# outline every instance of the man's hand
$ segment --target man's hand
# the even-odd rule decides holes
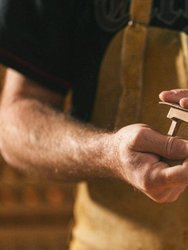
[[[171,167],[162,159],[166,158],[175,160],[180,159],[184,159],[188,157],[188,141],[173,137],[164,136],[155,131],[143,124],[134,124],[126,127],[120,130],[115,134],[115,142],[117,149],[117,154],[119,161],[119,165],[122,172],[122,176],[125,180],[155,201],[159,203],[172,202],[176,200],[185,189],[188,184],[188,160],[185,160],[182,165],[179,165]]]
[[[159,96],[159,98],[163,101],[167,102],[176,103],[180,105],[180,106],[184,108],[188,108],[188,89],[173,89],[175,90],[165,91],[161,92]]]

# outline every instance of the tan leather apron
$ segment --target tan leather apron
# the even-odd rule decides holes
[[[163,90],[175,88],[188,88],[188,74],[187,35],[177,32],[158,28],[148,27],[152,0],[132,0],[131,11],[131,19],[128,26],[116,35],[107,50],[101,68],[99,79],[99,85],[95,108],[93,116],[93,123],[100,127],[112,129],[138,122],[149,124],[153,128],[163,133],[167,132],[170,122],[166,119],[167,107],[161,107],[158,103],[158,94]],[[143,194],[136,191],[127,184],[112,183],[109,181],[100,181],[93,183],[80,183],[78,190],[78,194],[75,209],[75,215],[76,221],[73,233],[73,240],[71,244],[71,250],[182,250],[188,249],[188,192],[185,192],[178,201],[172,204],[160,205],[152,201]],[[185,126],[180,129],[183,136],[188,135],[188,127]]]

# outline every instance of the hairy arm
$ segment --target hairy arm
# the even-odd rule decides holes
[[[175,201],[185,189],[188,184],[188,160],[184,160],[188,157],[188,142],[181,139],[162,135],[143,124],[136,124],[124,127],[117,131],[111,133],[95,128],[90,125],[78,122],[62,112],[62,106],[63,100],[62,96],[52,93],[48,90],[38,85],[17,72],[9,69],[5,82],[0,113],[0,148],[3,156],[10,165],[20,168],[27,172],[44,177],[70,181],[82,179],[101,178],[101,177],[117,179],[129,183],[141,191],[155,201],[162,203]],[[167,163],[162,160],[161,156],[170,159],[184,159],[181,165],[170,167]]]
[[[1,109],[1,147],[2,155],[9,164],[23,169],[33,174],[70,180],[83,178],[115,175],[115,171],[111,172],[110,167],[110,158],[106,151],[110,152],[109,142],[110,134],[98,130],[89,125],[81,124],[62,112],[63,97],[57,94],[52,93],[48,90],[38,86],[38,85],[17,72],[10,69],[7,74],[2,98]]]

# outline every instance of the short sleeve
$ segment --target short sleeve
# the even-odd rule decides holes
[[[40,84],[52,89],[66,93],[71,86],[71,80],[69,76],[70,46],[71,23],[66,19],[62,12],[66,12],[67,5],[62,6],[65,1],[49,0],[0,0],[0,63],[17,70],[23,74],[36,81]]]

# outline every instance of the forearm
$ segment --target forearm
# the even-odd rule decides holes
[[[61,112],[38,101],[33,99],[23,99],[13,103],[9,111],[1,112],[1,146],[2,154],[4,157],[10,164],[23,169],[28,172],[31,172],[38,175],[54,177],[64,179],[78,179],[94,177],[107,177],[116,175],[115,168],[111,169],[111,149],[110,142],[112,135],[96,129],[89,125],[85,125],[75,121]]]

